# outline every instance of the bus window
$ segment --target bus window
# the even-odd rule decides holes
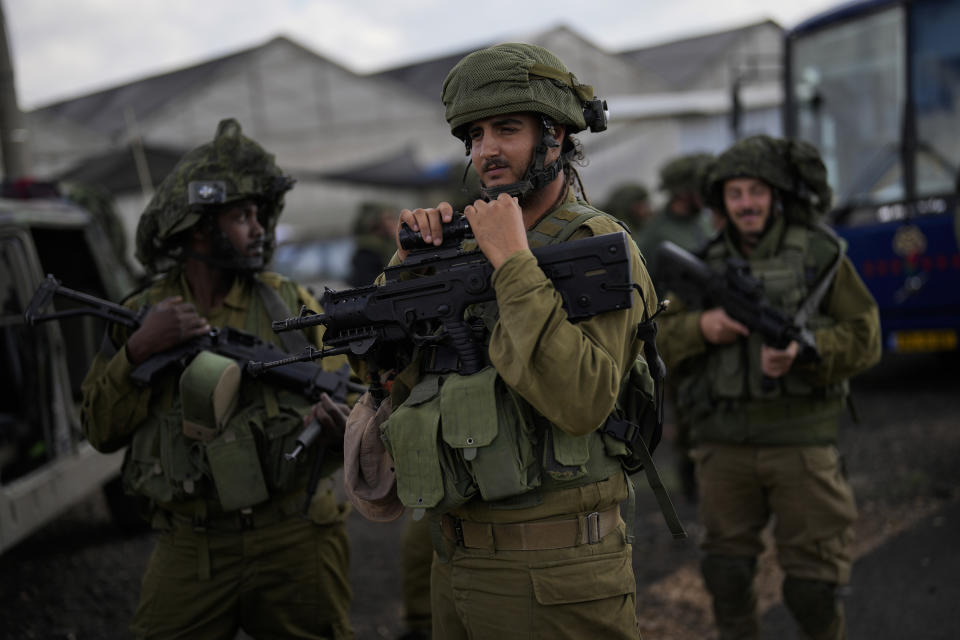
[[[796,41],[792,64],[793,89],[796,100],[797,137],[811,142],[822,152],[837,204],[884,202],[903,198],[902,168],[899,156],[905,85],[903,10],[897,6],[856,21],[843,22],[804,36]]]
[[[960,40],[956,35],[960,21],[960,3],[954,2],[931,1],[914,3],[911,39],[914,98],[916,113],[917,145],[916,159],[918,196],[942,195],[954,189],[960,164]]]

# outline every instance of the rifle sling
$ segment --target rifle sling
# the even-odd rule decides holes
[[[817,225],[817,229],[824,232],[838,243],[838,252],[836,258],[801,305],[794,318],[795,325],[802,328],[806,327],[806,322],[810,315],[816,310],[833,281],[843,259],[844,253],[835,233],[828,227],[822,223]]]
[[[256,279],[260,297],[268,314],[273,321],[280,321],[290,316],[291,311],[275,289],[261,280]],[[301,331],[285,331],[277,334],[287,352],[292,353],[298,353],[306,350],[309,344]]]

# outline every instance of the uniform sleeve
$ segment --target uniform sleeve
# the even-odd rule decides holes
[[[882,349],[878,309],[875,301],[848,258],[844,257],[822,305],[822,311],[836,322],[833,326],[816,330],[814,334],[821,361],[807,373],[817,384],[827,384],[839,382],[876,364],[881,357]]]
[[[151,387],[137,385],[129,377],[133,367],[128,358],[125,344],[130,333],[116,326],[109,335],[114,345],[119,345],[111,358],[101,352],[96,355],[82,384],[81,423],[85,435],[93,447],[102,452],[107,453],[120,449],[128,444],[136,428],[146,418],[151,394]]]
[[[670,305],[666,311],[658,317],[658,346],[661,354],[668,368],[668,376],[671,369],[678,367],[683,361],[706,352],[706,343],[699,327],[699,320],[702,310],[689,310],[682,301],[672,292],[667,294],[666,299],[670,300]]]
[[[604,313],[575,324],[568,320],[559,295],[550,281],[539,267],[533,254],[528,250],[513,255],[495,271],[492,280],[496,293],[500,316],[491,336],[488,355],[500,376],[541,414],[564,431],[576,435],[586,434],[599,427],[613,409],[623,376],[639,352],[640,343],[635,340],[637,324],[643,320],[643,309],[637,294],[631,309]],[[656,294],[635,246],[630,242],[634,282],[641,284],[651,314],[656,305]],[[608,230],[581,228],[573,238],[620,230],[611,226]]]

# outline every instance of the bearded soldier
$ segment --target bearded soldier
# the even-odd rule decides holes
[[[678,410],[691,426],[704,534],[702,570],[722,640],[759,638],[753,582],[763,529],[774,514],[777,557],[785,573],[783,600],[807,638],[826,639],[846,638],[843,609],[837,598],[837,587],[849,581],[856,507],[836,448],[838,420],[847,396],[847,379],[877,362],[881,351],[877,305],[844,254],[844,244],[818,219],[829,208],[830,192],[823,163],[815,149],[806,143],[756,136],[738,142],[718,158],[707,173],[706,190],[709,205],[726,216],[725,230],[702,251],[703,260],[717,272],[748,267],[770,305],[800,322],[816,347],[803,350],[795,339],[782,349],[764,344],[764,338],[706,300],[673,298],[672,312],[659,323],[665,358],[678,385]]]
[[[244,136],[235,119],[221,121],[214,140],[187,153],[158,188],[140,219],[136,237],[137,257],[150,272],[163,274],[150,287],[125,301],[131,310],[150,305],[138,330],[113,329],[83,383],[82,424],[91,444],[105,453],[129,445],[122,473],[126,489],[151,501],[153,526],[161,532],[149,562],[132,628],[137,638],[234,638],[239,628],[254,637],[353,638],[349,622],[348,547],[344,523],[345,511],[328,487],[316,492],[308,504],[305,489],[312,465],[322,449],[340,450],[347,408],[324,395],[316,406],[301,396],[259,380],[229,373],[233,361],[204,351],[184,370],[163,371],[150,385],[137,385],[128,376],[135,365],[217,327],[234,327],[291,351],[310,341],[319,346],[321,333],[301,334],[283,343],[271,329],[271,321],[297,312],[302,305],[320,310],[308,292],[281,276],[263,271],[274,247],[274,230],[292,181],[257,143]],[[321,447],[311,447],[294,462],[283,457],[293,450],[308,415],[322,424]],[[319,471],[325,476],[337,468],[342,454],[327,454]],[[324,361],[332,369],[344,362]]]
[[[615,408],[619,390],[642,350],[636,327],[655,310],[655,292],[634,244],[630,242],[632,278],[640,289],[631,308],[599,314],[576,324],[569,321],[553,284],[539,267],[530,248],[623,230],[614,219],[589,205],[574,187],[579,144],[570,134],[606,128],[602,103],[548,50],[528,44],[503,44],[469,54],[453,68],[443,83],[442,96],[451,133],[462,141],[482,184],[483,197],[464,209],[478,246],[495,270],[491,279],[497,301],[469,308],[467,323],[481,332],[489,365],[473,375],[460,375],[441,345],[425,344],[392,384],[392,414],[381,429],[395,469],[399,499],[407,506],[429,511],[439,552],[432,569],[432,617],[434,638],[638,638],[631,547],[618,504],[628,498],[629,481],[620,463],[624,443],[608,438],[602,427]],[[442,202],[437,207],[402,211],[400,219],[430,243],[442,243],[442,222],[452,221],[452,207]],[[395,260],[407,257],[402,247]]]

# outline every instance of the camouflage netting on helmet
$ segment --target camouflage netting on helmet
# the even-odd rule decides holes
[[[816,148],[804,141],[775,138],[764,135],[757,135],[739,141],[718,157],[708,168],[704,182],[704,198],[715,211],[724,211],[723,186],[727,180],[746,177],[761,179],[777,190],[783,201],[784,211],[788,218],[801,222],[809,223],[822,216],[829,210],[832,199],[832,191],[827,180],[826,168]]]
[[[141,217],[136,231],[136,257],[151,272],[159,272],[168,269],[181,258],[184,243],[183,232],[197,224],[205,213],[218,210],[223,204],[248,199],[256,200],[259,208],[259,218],[265,229],[265,263],[272,255],[276,223],[283,207],[284,193],[292,187],[293,181],[276,166],[273,155],[268,153],[257,143],[243,135],[239,123],[231,118],[219,122],[214,140],[188,152],[158,187]],[[188,201],[188,185],[195,181],[222,181],[226,189],[225,200],[215,205],[190,205]]]
[[[508,43],[477,51],[466,56],[450,72],[443,83],[442,99],[446,109],[445,116],[454,135],[462,139],[466,136],[463,127],[471,122],[496,115],[521,112],[536,112],[548,116],[555,122],[566,125],[568,133],[575,133],[586,128],[582,104],[593,97],[593,88],[580,84],[556,56],[543,47],[522,43]]]
[[[696,153],[680,156],[669,161],[660,170],[660,182],[659,189],[673,195],[689,193],[700,193],[705,172],[713,159],[713,155],[708,153]]]
[[[614,216],[623,221],[632,224],[635,222],[631,214],[631,209],[636,202],[644,202],[648,200],[649,194],[647,188],[640,184],[634,183],[625,183],[616,187],[603,207],[603,211]]]

